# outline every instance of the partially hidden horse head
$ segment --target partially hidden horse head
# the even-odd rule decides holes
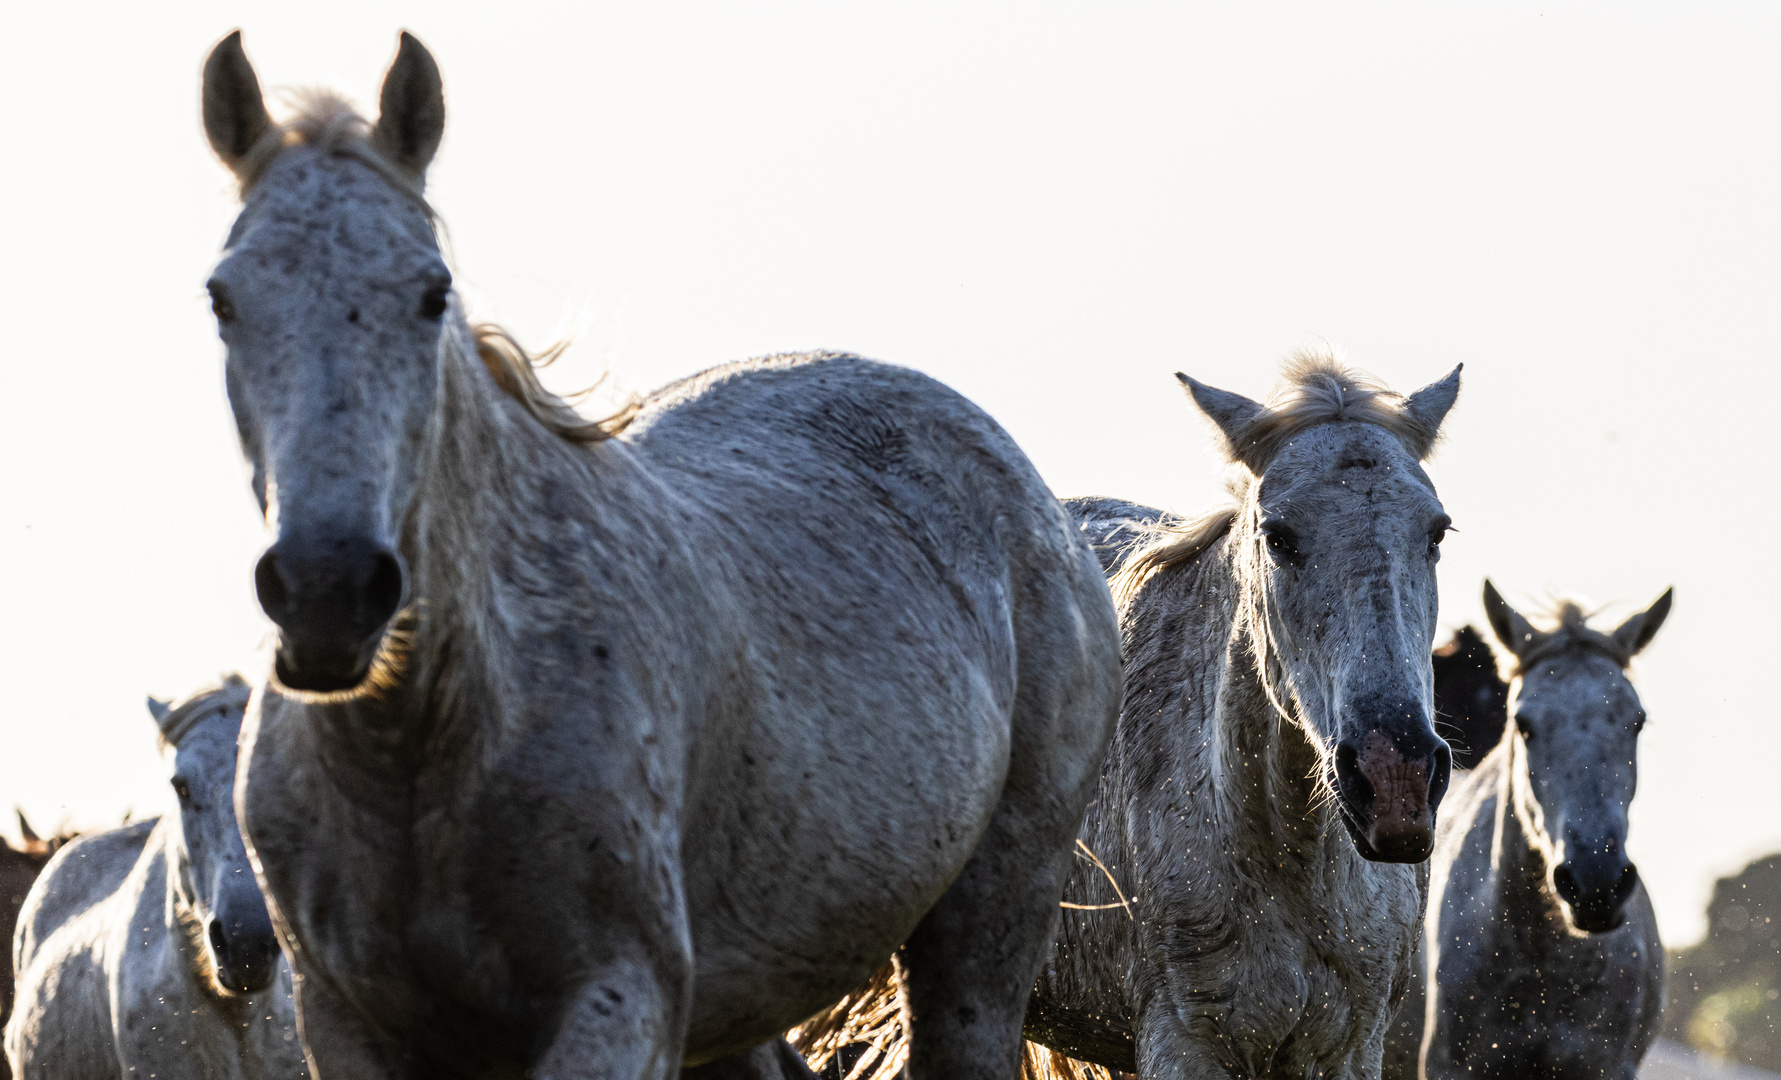
[[[413,588],[402,549],[426,439],[436,424],[441,349],[455,345],[474,351],[500,387],[549,427],[572,441],[596,441],[610,434],[604,423],[585,421],[539,384],[530,358],[494,327],[469,328],[459,313],[423,189],[427,169],[442,139],[445,115],[440,72],[426,47],[406,32],[381,89],[379,118],[370,124],[339,98],[319,91],[300,98],[294,116],[274,123],[237,30],[217,45],[204,66],[202,114],[212,148],[240,181],[244,204],[207,286],[226,354],[226,385],[255,492],[276,538],[255,567],[257,598],[278,629],[274,672],[282,687],[300,695],[351,692],[365,685]]]
[[[1623,907],[1638,885],[1638,872],[1625,852],[1629,807],[1636,789],[1636,747],[1647,716],[1626,671],[1631,659],[1648,645],[1670,612],[1673,589],[1608,633],[1588,627],[1585,614],[1574,602],[1561,604],[1553,627],[1541,630],[1513,609],[1487,580],[1483,597],[1493,633],[1515,658],[1509,709],[1513,723],[1504,729],[1513,757],[1510,775],[1516,790],[1515,811],[1546,859],[1549,881],[1574,929],[1590,934],[1618,928],[1624,920]]]
[[[1456,630],[1451,640],[1434,651],[1432,658],[1436,722],[1453,752],[1455,767],[1470,769],[1495,747],[1504,730],[1509,684],[1499,675],[1497,656],[1485,636],[1469,624]]]
[[[225,994],[251,994],[268,986],[273,977],[280,949],[238,827],[234,799],[238,736],[251,689],[239,675],[231,675],[217,688],[204,691],[176,704],[150,698],[148,704],[164,744],[172,750],[175,768],[171,783],[178,799],[177,874],[173,887],[181,892],[212,974],[214,987]]]
[[[1258,653],[1264,687],[1278,710],[1301,725],[1321,756],[1321,772],[1359,853],[1376,862],[1420,862],[1432,851],[1436,810],[1449,782],[1452,754],[1433,729],[1430,656],[1437,613],[1436,565],[1442,540],[1452,524],[1419,462],[1433,449],[1443,419],[1458,395],[1460,370],[1406,397],[1398,396],[1324,352],[1302,352],[1289,364],[1282,388],[1267,404],[1177,376],[1222,435],[1231,460],[1246,468],[1249,480],[1228,529],[1242,584],[1238,612]],[[1146,568],[1134,564],[1124,573],[1143,574]]]

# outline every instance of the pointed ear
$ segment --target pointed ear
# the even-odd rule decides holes
[[[1612,635],[1617,644],[1625,650],[1628,657],[1636,655],[1648,645],[1669,614],[1673,596],[1673,587],[1668,589],[1645,611],[1631,616],[1614,631]]]
[[[21,808],[15,808],[22,838],[28,845],[42,843],[41,839],[30,826]]]
[[[172,706],[171,702],[158,699],[149,695],[146,699],[147,709],[151,714],[158,726],[164,727],[172,711]]]
[[[1460,388],[1461,363],[1449,375],[1414,392],[1405,400],[1404,411],[1426,433],[1415,448],[1419,457],[1425,457],[1432,449],[1445,417],[1455,402]]]
[[[387,159],[418,179],[422,178],[442,139],[445,119],[442,83],[438,68],[430,52],[408,32],[402,31],[397,57],[385,77],[380,94],[380,115],[372,136],[373,143]]]
[[[1250,462],[1245,457],[1248,441],[1247,435],[1249,426],[1267,410],[1265,406],[1241,395],[1207,386],[1178,371],[1176,377],[1186,389],[1200,410],[1218,427],[1233,460],[1241,461],[1255,472],[1257,463]]]
[[[1497,638],[1513,655],[1520,656],[1532,642],[1536,634],[1530,623],[1520,614],[1510,607],[1490,581],[1486,580],[1484,587],[1484,604],[1488,620]]]
[[[213,48],[204,66],[201,97],[203,122],[211,146],[222,162],[240,177],[244,159],[272,126],[256,75],[242,48],[240,30],[235,30]]]

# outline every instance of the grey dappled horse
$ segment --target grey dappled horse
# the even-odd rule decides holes
[[[1565,603],[1552,630],[1537,630],[1486,582],[1485,602],[1492,629],[1516,660],[1506,737],[1454,790],[1433,863],[1431,915],[1426,940],[1434,989],[1427,1008],[1423,1048],[1425,1076],[1439,1080],[1521,1078],[1632,1080],[1657,1029],[1663,1001],[1663,951],[1650,901],[1625,850],[1628,811],[1636,786],[1636,746],[1646,716],[1625,667],[1653,638],[1671,608],[1670,592],[1608,634],[1589,628],[1579,607]]]
[[[587,423],[543,389],[522,352],[464,321],[420,189],[445,123],[439,72],[427,50],[405,34],[373,127],[324,94],[275,126],[236,34],[209,57],[202,100],[210,143],[241,180],[245,204],[210,284],[242,446],[274,540],[255,569],[259,600],[279,629],[273,677],[249,713],[239,794],[245,833],[295,968],[304,1036],[319,1078],[377,1080],[451,1076],[644,1078],[702,1065],[712,1077],[803,1068],[776,1036],[858,986],[899,949],[913,1016],[912,1077],[1008,1077],[1018,1066],[1024,1005],[1049,943],[1077,825],[1096,779],[1119,703],[1118,627],[1089,548],[1012,440],[982,412],[931,378],[844,355],[782,356],[716,368],[659,391],[624,422]]]
[[[38,879],[20,915],[16,940],[17,1002],[5,1035],[7,1051],[21,1080],[145,1080],[153,1076],[217,1080],[302,1079],[307,1073],[297,1034],[290,981],[237,827],[233,799],[237,738],[250,689],[238,676],[175,707],[150,702],[164,741],[173,748],[179,814],[79,838],[63,848]]]
[[[1405,986],[1420,924],[1437,806],[1449,775],[1448,749],[1432,730],[1430,654],[1437,615],[1435,565],[1449,520],[1421,466],[1459,389],[1458,372],[1402,399],[1322,355],[1301,355],[1269,406],[1180,377],[1247,474],[1237,508],[1194,522],[1167,519],[1150,509],[1101,498],[1070,503],[1109,567],[1125,633],[1125,704],[1067,889],[1064,923],[1028,1014],[1028,1037],[1064,1054],[1147,1077],[1376,1077],[1391,1007]]]

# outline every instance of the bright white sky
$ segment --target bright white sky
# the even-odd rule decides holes
[[[262,536],[234,443],[203,281],[235,210],[230,183],[200,134],[197,71],[211,43],[237,25],[267,87],[331,83],[370,107],[402,26],[431,46],[446,76],[449,130],[431,179],[471,305],[536,344],[573,332],[577,346],[552,379],[569,389],[610,368],[618,388],[643,390],[715,362],[789,348],[840,347],[925,370],[964,392],[1005,423],[1060,494],[1114,493],[1191,513],[1220,499],[1220,467],[1171,372],[1260,397],[1286,350],[1319,336],[1406,392],[1465,362],[1465,387],[1431,471],[1458,527],[1442,564],[1444,624],[1478,619],[1485,574],[1529,610],[1567,593],[1627,614],[1675,584],[1675,614],[1637,668],[1649,713],[1631,843],[1673,944],[1695,937],[1711,878],[1781,845],[1781,719],[1766,628],[1778,606],[1777,297],[1781,297],[1781,7],[1752,5],[1399,5],[459,4],[325,2],[17,6],[0,47],[5,228],[0,293],[11,358],[0,370],[0,546],[8,618],[0,626],[0,807],[19,802],[40,826],[99,826],[163,808],[166,785],[142,695],[176,695],[255,657],[266,632],[249,581]]]

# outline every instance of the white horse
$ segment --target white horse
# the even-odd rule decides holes
[[[326,96],[275,126],[235,34],[206,63],[203,118],[214,149],[241,179],[246,202],[210,284],[241,441],[274,541],[255,569],[260,601],[279,629],[273,678],[249,714],[239,795],[243,828],[295,969],[304,1038],[319,1077],[375,1080],[449,1076],[647,1078],[698,1065],[725,1076],[797,1066],[778,1035],[844,995],[899,949],[913,1018],[912,1077],[1007,1077],[1018,1067],[1025,1002],[1049,944],[1077,825],[1096,780],[1119,700],[1118,628],[1094,556],[1024,456],[993,420],[939,383],[909,371],[836,354],[778,357],[715,369],[658,392],[624,425],[587,423],[546,392],[512,343],[465,323],[420,190],[445,122],[440,76],[428,52],[405,34],[372,127]]]
[[[1663,951],[1652,906],[1625,848],[1629,806],[1635,792],[1637,742],[1646,715],[1624,669],[1655,635],[1670,611],[1670,592],[1608,634],[1590,628],[1576,604],[1562,605],[1555,627],[1541,631],[1510,607],[1487,581],[1484,600],[1493,631],[1515,659],[1509,715],[1502,742],[1453,791],[1434,860],[1427,969],[1433,985],[1424,1022],[1423,1073],[1432,1080],[1485,1080],[1536,1077],[1554,1080],[1632,1080],[1657,1030],[1663,1003]]]
[[[164,740],[174,750],[180,814],[76,839],[56,855],[28,895],[13,942],[18,998],[5,1034],[17,1080],[146,1080],[154,1076],[220,1080],[302,1080],[308,1075],[297,1036],[291,983],[237,829],[233,801],[236,743],[250,688],[238,676],[173,708],[150,700]]]
[[[1301,355],[1268,405],[1181,378],[1247,474],[1237,507],[1195,522],[1161,521],[1158,512],[1104,498],[1070,503],[1110,567],[1122,618],[1126,677],[1124,707],[1066,893],[1067,913],[1027,1018],[1028,1037],[1065,1055],[1148,1078],[1377,1078],[1391,1011],[1405,989],[1421,921],[1436,811],[1450,775],[1449,749],[1432,730],[1430,653],[1437,615],[1435,564],[1450,521],[1421,465],[1459,389],[1458,372],[1402,398],[1323,355]]]

